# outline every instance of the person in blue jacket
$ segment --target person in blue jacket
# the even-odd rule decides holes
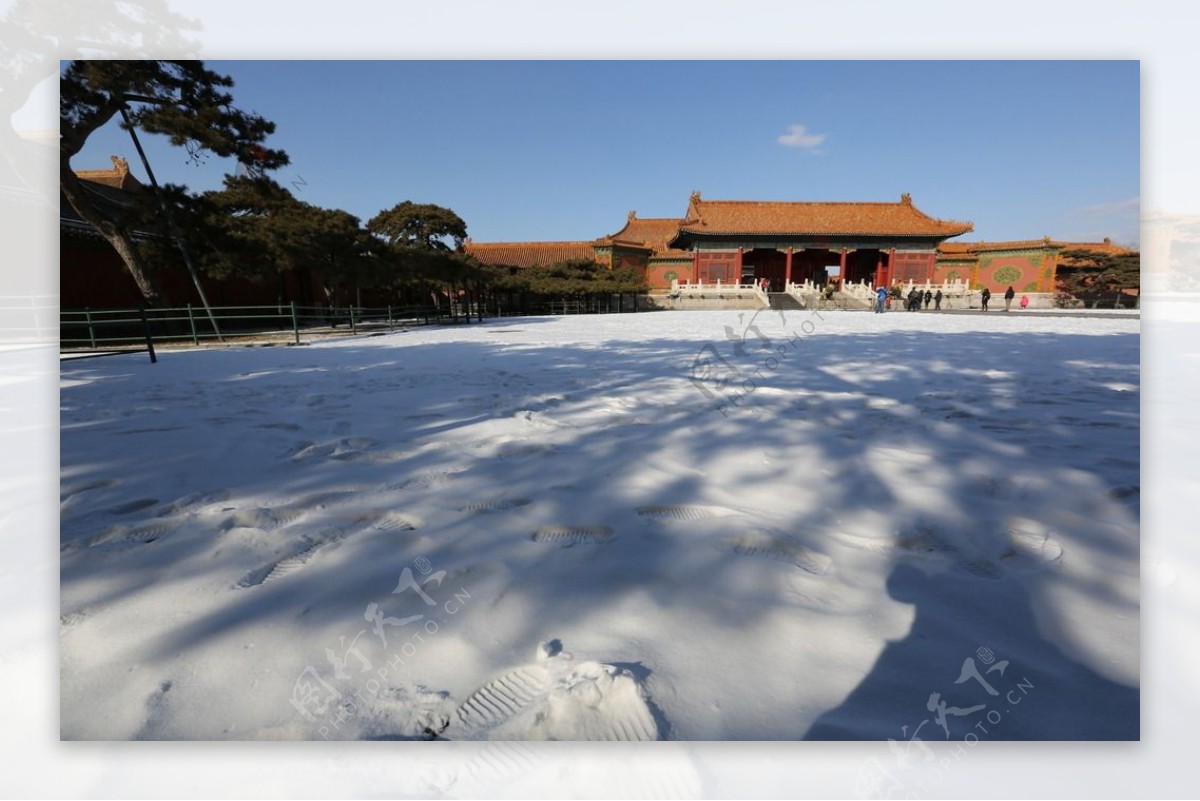
[[[887,287],[881,286],[876,289],[876,296],[875,313],[883,313],[888,294]]]

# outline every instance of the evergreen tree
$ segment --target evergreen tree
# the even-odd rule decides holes
[[[366,223],[368,230],[394,246],[441,252],[460,251],[467,235],[465,222],[452,210],[432,204],[417,204],[406,200],[387,210],[381,212]]]
[[[378,270],[392,270],[392,286],[421,286],[447,289],[481,283],[485,277],[480,265],[463,253],[462,247],[467,235],[466,224],[453,210],[432,204],[420,204],[406,200],[387,210],[382,211],[368,221],[366,227],[380,245],[371,250],[378,259]]]
[[[191,161],[200,162],[210,153],[239,159],[253,177],[289,163],[286,153],[262,145],[276,126],[258,115],[237,110],[225,89],[233,86],[233,79],[207,69],[198,61],[72,61],[63,72],[60,83],[60,186],[66,201],[116,249],[149,305],[159,305],[165,301],[132,234],[136,220],[95,204],[75,174],[70,160],[80,152],[91,134],[120,115],[122,127],[137,127],[147,132],[167,135],[172,144],[185,148]]]
[[[1060,263],[1056,271],[1058,291],[1088,303],[1093,303],[1099,300],[1110,300],[1123,289],[1140,289],[1140,256],[1139,252],[1106,253],[1083,249],[1064,250],[1060,255]]]

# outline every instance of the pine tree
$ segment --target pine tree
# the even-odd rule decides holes
[[[1057,290],[1087,303],[1111,299],[1123,290],[1140,288],[1140,254],[1136,252],[1106,253],[1083,249],[1064,250],[1060,255],[1061,262],[1057,270]]]
[[[166,135],[172,144],[185,148],[191,161],[201,162],[209,152],[224,157],[236,157],[254,177],[289,163],[286,153],[262,145],[276,126],[261,116],[237,110],[225,89],[233,86],[233,79],[207,69],[198,61],[71,61],[62,75],[60,85],[60,187],[68,203],[116,249],[149,305],[162,305],[165,301],[132,234],[139,220],[96,205],[75,174],[71,161],[83,148],[90,134],[120,116],[122,128],[135,127],[147,132]]]

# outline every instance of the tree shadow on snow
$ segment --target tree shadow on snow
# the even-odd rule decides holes
[[[299,545],[281,538],[275,550],[215,577],[228,602],[161,633],[149,658],[167,660],[257,624],[316,625],[311,651],[319,662],[326,634],[358,630],[368,603],[387,599],[402,570],[421,556],[474,592],[517,568],[528,580],[477,601],[501,629],[492,640],[468,643],[486,663],[500,652],[519,665],[538,643],[628,602],[649,603],[686,633],[687,622],[701,616],[714,637],[733,636],[770,614],[799,614],[786,590],[764,607],[770,588],[802,579],[817,588],[838,577],[839,546],[864,540],[849,518],[874,513],[897,537],[923,525],[949,531],[1016,512],[1117,520],[1095,534],[1094,548],[1134,562],[1139,452],[1138,393],[1112,388],[1138,384],[1136,335],[1112,335],[1118,364],[1087,362],[1095,337],[1003,331],[799,336],[799,316],[790,317],[791,333],[730,339],[731,315],[716,315],[709,340],[661,339],[549,344],[480,341],[410,344],[398,333],[393,349],[347,343],[231,358],[227,375],[200,387],[188,377],[188,355],[116,379],[130,391],[201,409],[218,400],[259,416],[232,419],[229,451],[211,454],[222,474],[166,463],[182,496],[227,480],[230,509],[264,496],[318,499],[331,490],[397,487],[460,469],[436,498],[436,513],[410,531],[389,532],[386,547],[365,538],[344,541],[270,585],[236,589],[242,576],[300,554]],[[1033,686],[995,729],[994,739],[1136,739],[1138,690],[1115,684],[1074,663],[1038,632],[1030,599],[1042,579],[923,573],[897,560],[887,581],[891,601],[916,605],[916,621],[905,639],[890,643],[858,688],[809,727],[752,730],[746,722],[714,731],[712,739],[898,739],[935,713],[924,709],[930,692],[963,709],[975,704],[981,683],[955,684],[964,661],[986,646],[1007,669],[983,676],[1004,694],[1026,677]],[[62,461],[76,483],[121,477],[133,494],[151,453],[139,439],[101,463],[74,464],[73,438],[90,434],[64,431]],[[60,576],[65,591],[105,570],[109,588],[104,604],[138,593],[149,577],[138,560],[77,563],[74,556]],[[217,569],[205,557],[209,534],[193,531],[174,568],[155,562],[152,580],[189,586]],[[614,645],[612,652],[586,655],[638,670],[651,687],[668,672],[644,658],[635,664]],[[238,443],[266,437],[280,466],[238,462]],[[490,421],[529,421],[523,440],[478,436],[474,431]],[[605,641],[635,636],[637,621],[609,615]],[[1001,530],[972,532],[980,549],[998,555]],[[877,713],[912,700],[912,719],[884,719]],[[166,430],[153,438],[154,453],[170,452],[178,434]],[[669,701],[652,708],[662,731],[672,731]],[[521,317],[485,327],[515,329],[538,321]],[[960,739],[968,717],[948,716],[947,726]],[[562,409],[587,422],[555,427]],[[920,736],[935,740],[944,732],[930,720]],[[1003,633],[1006,640],[979,642],[979,630]],[[464,498],[457,486],[486,488]]]

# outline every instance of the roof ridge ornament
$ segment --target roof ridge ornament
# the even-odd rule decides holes
[[[906,192],[901,194],[901,204],[911,206],[912,204],[912,199],[911,194]]]

